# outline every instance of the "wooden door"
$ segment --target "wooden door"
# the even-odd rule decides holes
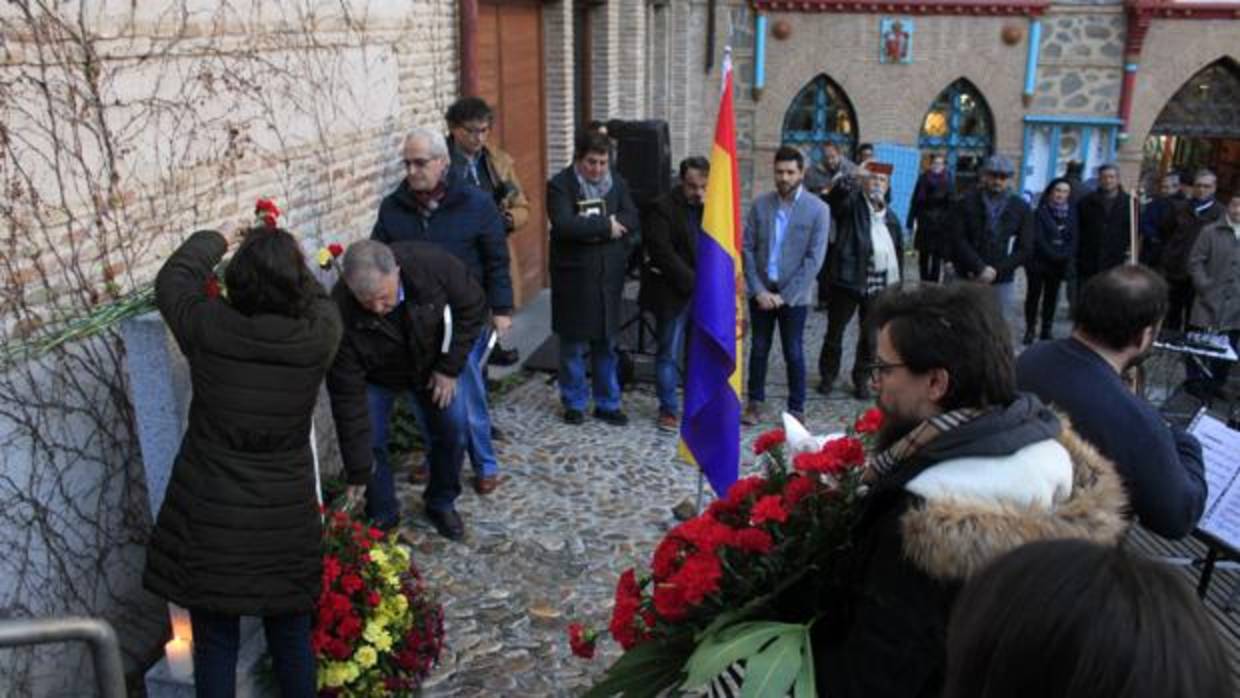
[[[480,96],[495,109],[496,117],[490,138],[491,144],[502,149],[514,158],[522,188],[530,203],[530,216],[527,224],[510,237],[514,289],[518,307],[533,298],[547,283],[547,259],[549,243],[545,210],[545,191],[546,185],[542,27],[540,2],[483,0],[479,7],[477,53]]]

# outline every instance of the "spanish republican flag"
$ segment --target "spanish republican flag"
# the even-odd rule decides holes
[[[740,215],[731,57],[727,52],[723,63],[724,85],[719,108],[702,222],[697,244],[696,274],[688,336],[684,415],[681,428],[680,455],[701,469],[716,494],[722,498],[739,476],[740,439],[743,282],[741,249],[742,223]]]

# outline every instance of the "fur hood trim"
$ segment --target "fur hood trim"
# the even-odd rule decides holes
[[[1052,507],[946,497],[918,501],[901,517],[901,524],[904,553],[909,560],[933,577],[945,580],[965,580],[1002,554],[1031,542],[1054,539],[1080,539],[1103,544],[1115,544],[1128,528],[1125,514],[1127,499],[1122,483],[1113,465],[1077,434],[1066,422],[1058,440],[1070,455],[1073,467],[1073,490],[1068,499]]]

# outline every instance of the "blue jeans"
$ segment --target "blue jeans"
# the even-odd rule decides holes
[[[461,489],[459,479],[465,452],[468,416],[465,401],[460,394],[460,383],[458,379],[458,393],[446,409],[436,408],[427,389],[408,390],[416,410],[422,414],[427,427],[430,477],[423,495],[427,508],[442,511],[452,510]],[[387,449],[390,416],[394,402],[399,391],[375,385],[367,385],[367,393],[372,435],[373,470],[366,495],[366,514],[377,526],[386,527],[396,523],[401,515]]]
[[[590,353],[593,401],[596,409],[606,411],[616,411],[620,409],[621,395],[617,371],[618,363],[613,340],[609,338],[600,340],[571,340],[561,337],[558,380],[563,404],[566,409],[585,411],[590,395],[585,376],[585,355]]]
[[[490,332],[483,332],[471,350],[466,363],[458,379],[457,389],[460,399],[464,401],[468,417],[467,450],[473,470],[479,477],[489,477],[497,475],[498,467],[491,436],[491,426],[484,369],[481,363]],[[427,421],[420,408],[415,404],[414,412],[425,445],[431,443]],[[430,468],[429,448],[427,456],[420,467],[424,469]]]
[[[658,346],[655,368],[656,386],[660,412],[673,415],[679,415],[677,390],[681,379],[680,363],[683,357],[685,337],[689,311],[688,307],[673,317],[658,317],[656,325],[656,331]]]
[[[240,617],[198,609],[190,609],[193,638],[194,682],[196,698],[234,698],[236,691],[236,667],[239,650]],[[267,646],[273,660],[275,680],[282,698],[312,698],[317,695],[315,660],[311,646],[311,613],[269,616],[263,618]]]
[[[775,327],[778,323],[783,356],[786,364],[789,393],[787,404],[789,412],[803,413],[806,394],[806,373],[803,342],[803,334],[808,312],[808,306],[784,306],[772,311],[762,310],[752,299],[750,303],[751,345],[749,365],[748,398],[751,402],[765,402],[765,383],[768,359],[772,345]]]

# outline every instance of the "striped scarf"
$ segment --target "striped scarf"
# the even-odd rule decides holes
[[[929,443],[944,433],[961,426],[984,414],[984,410],[976,408],[960,408],[936,416],[924,421],[886,450],[872,457],[867,464],[867,471],[877,479],[894,473],[901,464],[920,451]]]

